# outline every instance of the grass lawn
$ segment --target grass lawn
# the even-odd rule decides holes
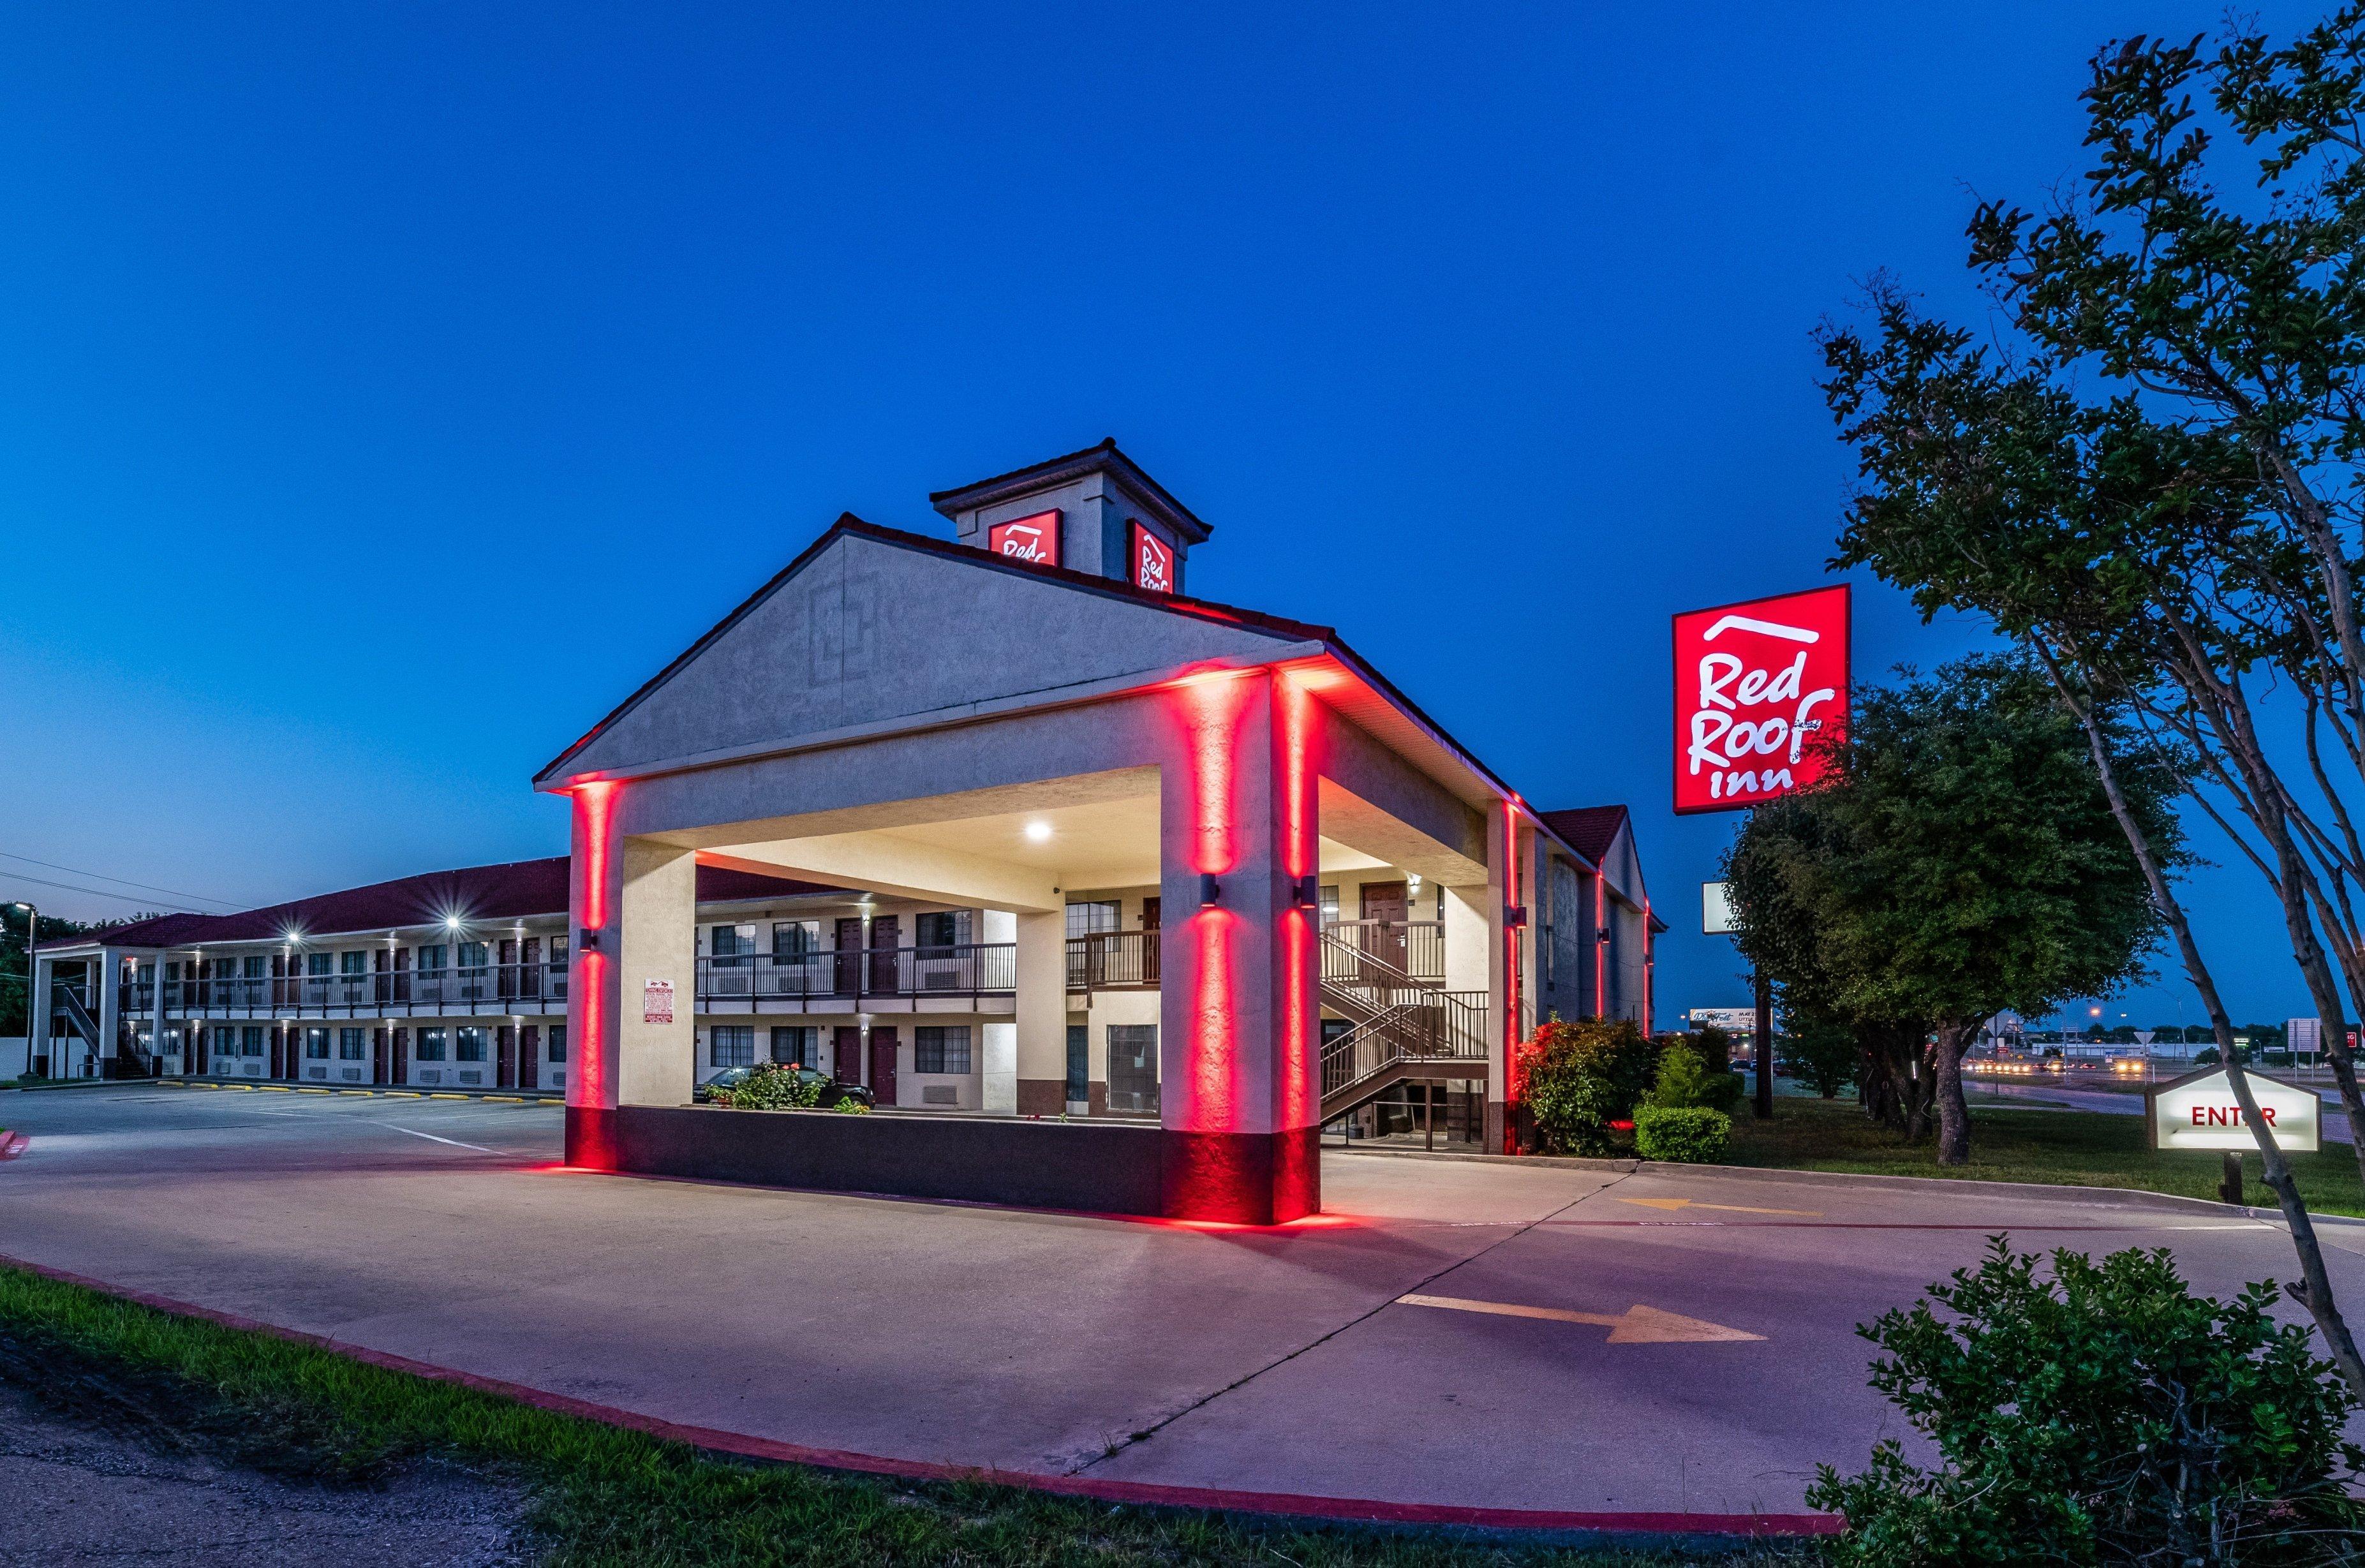
[[[2069,1110],[2007,1108],[1974,1102],[1971,1111],[1971,1160],[1966,1167],[1940,1169],[1933,1140],[1909,1147],[1866,1116],[1850,1097],[1829,1102],[1786,1096],[1777,1099],[1772,1122],[1756,1122],[1744,1103],[1734,1119],[1732,1148],[1725,1162],[1743,1166],[2124,1188],[2214,1200],[2222,1168],[2214,1155],[2157,1155],[2147,1148],[2142,1117]],[[2365,1216],[2365,1190],[2348,1145],[2327,1143],[2320,1154],[2291,1156],[2311,1211]],[[2259,1160],[2254,1153],[2245,1162],[2251,1203],[2272,1208],[2274,1196],[2259,1182]]]
[[[520,1479],[536,1500],[531,1519],[551,1564],[658,1568],[677,1564],[1278,1564],[1441,1568],[1551,1563],[1563,1568],[1631,1568],[1703,1559],[1613,1551],[1526,1550],[1410,1537],[1237,1524],[1215,1516],[1144,1511],[981,1484],[919,1484],[712,1458],[677,1444],[410,1374],[371,1367],[321,1349],[165,1314],[16,1270],[0,1269],[0,1374],[67,1408],[274,1473],[339,1485],[366,1485],[410,1460],[432,1452]],[[1719,1562],[1802,1567],[1812,1560],[1804,1547],[1773,1547],[1718,1556]]]

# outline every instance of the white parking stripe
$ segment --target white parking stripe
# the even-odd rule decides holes
[[[501,1154],[505,1152],[489,1148],[387,1123],[377,1124],[396,1131],[440,1143],[490,1154]]]

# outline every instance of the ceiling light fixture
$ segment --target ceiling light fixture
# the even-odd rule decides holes
[[[1047,822],[1037,820],[1026,823],[1025,835],[1030,842],[1038,843],[1047,842],[1052,834],[1051,825]]]

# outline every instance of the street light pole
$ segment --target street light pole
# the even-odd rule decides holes
[[[1772,1035],[1771,983],[1762,969],[1753,965],[1752,977],[1754,991],[1755,1045],[1754,1052],[1756,1078],[1754,1110],[1756,1119],[1770,1119],[1773,1115],[1775,1057]]]

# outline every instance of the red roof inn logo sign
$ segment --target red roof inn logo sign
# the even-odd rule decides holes
[[[1848,704],[1850,610],[1849,588],[1841,586],[1676,614],[1673,623],[1676,696],[1675,811],[1686,813],[1736,809],[1778,798],[1819,780],[1827,765],[1811,748],[1844,733]]]
[[[1037,565],[1059,566],[1060,512],[1055,510],[1027,516],[993,525],[989,531],[989,551],[993,554]]]

